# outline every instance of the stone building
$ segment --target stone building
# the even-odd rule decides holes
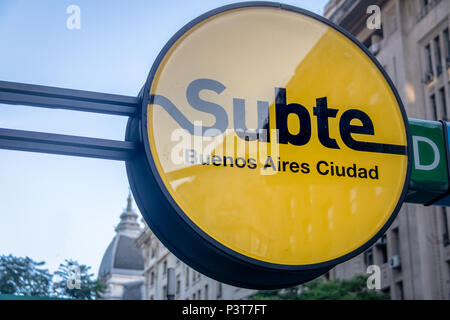
[[[107,248],[105,252],[99,269],[98,278],[106,282],[107,290],[103,296],[103,299],[117,300],[122,299],[138,300],[142,299],[163,300],[167,298],[167,274],[168,268],[174,268],[176,279],[176,300],[229,300],[244,299],[254,291],[235,287],[220,283],[197,272],[183,263],[169,252],[146,225],[143,230],[137,220],[138,216],[132,208],[132,199],[130,194],[127,200],[127,206],[120,218],[120,222],[116,228],[116,234]]]
[[[330,0],[325,8],[323,15],[351,33],[372,52],[387,72],[398,90],[409,118],[417,118],[430,120],[439,119],[449,120],[450,66],[450,40],[449,36],[450,18],[450,0]],[[450,299],[450,250],[448,209],[441,207],[404,204],[396,220],[384,236],[369,250],[357,257],[332,269],[327,277],[332,279],[337,278],[349,278],[359,273],[366,273],[367,266],[374,264],[380,266],[382,275],[381,282],[382,290],[390,293],[392,299]],[[381,29],[371,29],[367,27],[367,21],[374,11],[367,13],[369,5],[377,5],[381,10]]]
[[[138,216],[134,211],[132,207],[132,199],[130,194],[127,200],[127,207],[120,216],[120,221],[115,229],[116,234],[107,248],[102,259],[99,269],[98,278],[106,283],[107,289],[102,299],[130,299],[134,300],[143,298],[143,285],[144,279],[143,275],[144,267],[144,261],[141,249],[136,246],[135,242],[137,237],[143,232],[137,220]]]
[[[203,275],[188,266],[175,257],[156,237],[147,226],[144,231],[136,241],[138,247],[142,249],[145,263],[144,270],[144,299],[157,300],[161,300],[166,299],[167,293],[167,278],[168,268],[174,268],[175,272],[175,299],[180,300],[234,300],[245,299],[255,291],[251,290],[235,287],[219,282]]]

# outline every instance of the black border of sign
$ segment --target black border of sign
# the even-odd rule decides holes
[[[322,273],[336,265],[350,259],[364,251],[374,244],[377,239],[385,233],[396,217],[402,205],[407,192],[411,171],[411,138],[405,110],[397,91],[389,77],[373,55],[357,40],[349,33],[340,27],[320,16],[306,10],[289,5],[272,2],[261,2],[257,1],[231,4],[207,12],[188,23],[172,37],[160,52],[152,67],[144,87],[142,110],[142,121],[140,127],[140,140],[144,143],[145,154],[152,173],[165,199],[158,197],[153,201],[168,201],[172,209],[190,228],[200,236],[206,244],[222,255],[226,255],[235,262],[239,261],[262,270],[284,272],[315,271],[320,269]],[[147,109],[149,102],[149,91],[155,74],[162,60],[175,42],[193,27],[204,20],[222,12],[245,7],[272,7],[299,13],[315,19],[333,28],[344,35],[360,48],[371,60],[380,71],[389,85],[395,96],[403,117],[407,140],[407,153],[408,163],[407,172],[402,192],[395,209],[386,223],[372,238],[359,248],[347,254],[336,259],[315,264],[303,265],[286,265],[270,263],[245,256],[226,247],[209,236],[191,221],[178,206],[166,188],[154,163],[149,144],[147,130]],[[158,231],[158,227],[154,223],[150,223],[153,231],[171,251],[182,257],[186,258],[185,254],[179,251],[173,241],[169,241],[170,236]],[[274,284],[265,286],[263,278],[250,286],[247,281],[236,281],[231,278],[224,279],[213,272],[216,278],[222,281],[243,286],[258,288],[280,287]],[[143,197],[156,197],[156,195],[141,194],[134,184],[134,178],[130,177],[131,187],[138,205],[142,207]],[[212,274],[204,269],[201,262],[187,260],[189,265],[193,266],[198,270],[203,270],[208,275]],[[204,257],[209,260],[214,257]]]

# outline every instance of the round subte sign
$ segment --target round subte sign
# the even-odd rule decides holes
[[[223,7],[204,14],[187,25],[174,36],[164,48],[153,65],[145,88],[142,123],[129,122],[128,137],[141,137],[146,151],[126,164],[136,200],[150,228],[171,251],[186,263],[212,278],[238,286],[257,288],[285,287],[309,280],[364,251],[382,235],[393,221],[403,201],[410,172],[407,120],[400,99],[387,75],[367,50],[349,34],[321,17],[298,8],[272,3],[246,3]]]

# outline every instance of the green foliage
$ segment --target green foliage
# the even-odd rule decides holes
[[[88,271],[92,268],[85,265],[81,265],[77,262],[72,260],[65,260],[65,264],[60,264],[59,268],[53,275],[47,269],[41,268],[46,262],[37,262],[28,257],[16,257],[12,255],[7,256],[3,255],[0,258],[0,295],[5,295],[36,297],[64,298],[90,300],[99,298],[106,288],[105,284],[98,280],[93,280],[93,274]],[[79,279],[78,284],[75,279]]]
[[[38,268],[45,264],[45,262],[36,262],[28,257],[16,257],[12,255],[2,255],[0,258],[0,294],[7,294],[27,296],[47,296],[51,294],[52,276],[47,269]]]
[[[59,281],[55,283],[55,294],[59,297],[87,300],[91,300],[100,298],[102,293],[104,293],[106,286],[102,281],[93,279],[93,274],[88,272],[91,268],[90,266],[82,265],[75,261],[66,259],[64,264],[61,264],[55,274],[58,277]]]
[[[371,290],[367,288],[367,278],[363,275],[359,275],[349,280],[333,280],[324,282],[322,278],[318,278],[300,286],[290,288],[281,290],[273,290],[259,291],[251,296],[250,299],[255,300],[385,300],[389,299],[389,296],[376,290]]]

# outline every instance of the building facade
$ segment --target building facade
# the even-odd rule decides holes
[[[144,299],[155,300],[162,300],[167,299],[168,269],[173,268],[175,272],[175,300],[236,300],[245,299],[256,291],[237,287],[225,284],[212,279],[194,270],[182,262],[174,255],[160,242],[149,228],[146,226],[144,231],[136,241],[137,246],[142,249],[145,263],[144,270]]]
[[[224,284],[207,277],[187,266],[173,255],[156,237],[146,225],[142,229],[138,221],[138,216],[132,207],[131,193],[127,200],[127,207],[120,216],[120,221],[115,229],[116,234],[104,253],[99,269],[98,278],[106,283],[107,288],[101,299],[108,300],[139,300],[143,299],[150,300],[167,300],[167,276],[169,268],[174,268],[175,273],[176,289],[175,299],[180,300],[238,300],[246,298],[255,291],[239,288]]]
[[[330,0],[324,9],[324,16],[351,33],[372,52],[391,78],[400,95],[409,118],[415,118],[431,120],[449,119],[450,69],[450,0]],[[449,209],[442,207],[404,204],[395,221],[383,237],[369,250],[349,261],[337,266],[325,276],[329,279],[348,279],[357,274],[365,274],[369,265],[378,265],[381,269],[381,290],[390,294],[392,299],[450,299],[450,272]],[[368,19],[374,14],[373,7],[368,10],[370,5],[377,5],[380,10],[380,29],[372,29],[368,27]]]

